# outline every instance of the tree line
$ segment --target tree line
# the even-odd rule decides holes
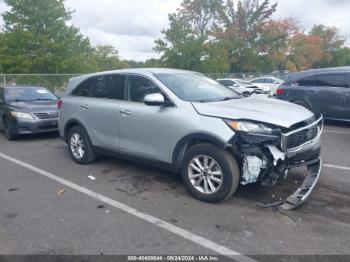
[[[340,35],[337,28],[316,24],[309,32],[305,32],[296,20],[289,18],[279,20],[271,19],[278,5],[267,0],[184,0],[175,13],[169,14],[169,28],[162,30],[162,37],[155,41],[154,49],[161,58],[139,62],[121,59],[117,50],[109,45],[93,46],[88,38],[81,34],[80,30],[70,23],[72,12],[66,9],[63,0],[4,0],[10,10],[3,13],[4,27],[0,35],[0,73],[12,74],[35,73],[47,74],[70,73],[84,73],[132,67],[169,67],[214,73],[239,72],[270,72],[276,70],[296,71],[311,68],[350,65],[350,48],[345,45],[346,39]]]

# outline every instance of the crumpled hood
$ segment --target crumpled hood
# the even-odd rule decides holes
[[[202,103],[196,102],[192,103],[198,113],[204,115],[229,119],[233,119],[252,120],[271,124],[287,128],[299,122],[307,120],[313,117],[313,113],[306,109],[300,106],[287,102],[275,99],[269,98],[248,97],[248,98],[235,99],[226,101],[207,103]]]
[[[11,110],[19,110],[27,112],[31,112],[50,111],[56,111],[58,110],[57,106],[56,101],[52,100],[54,101],[40,101],[20,102],[14,102],[8,103]]]

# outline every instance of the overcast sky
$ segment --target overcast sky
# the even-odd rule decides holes
[[[66,0],[66,6],[70,9],[75,11],[72,22],[75,26],[79,27],[84,35],[88,36],[94,45],[101,44],[109,44],[115,46],[119,51],[122,58],[126,59],[143,60],[158,56],[151,50],[154,45],[154,40],[161,36],[160,31],[168,26],[168,13],[173,12],[180,6],[181,0],[70,0]],[[326,25],[338,27],[342,35],[350,39],[350,24],[349,20],[350,12],[350,0],[276,0],[278,3],[277,11],[274,15],[274,18],[280,18],[293,17],[297,19],[305,30],[309,30],[312,25],[318,23],[322,23]],[[2,0],[0,0],[0,14],[6,8]]]

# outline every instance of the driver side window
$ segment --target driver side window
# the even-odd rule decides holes
[[[162,93],[158,86],[148,79],[144,77],[135,75],[132,75],[127,77],[127,99],[128,101],[139,102],[143,102],[146,95],[156,93]]]

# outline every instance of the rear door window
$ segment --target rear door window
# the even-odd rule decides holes
[[[326,74],[316,75],[315,78],[315,86],[319,86],[336,87],[348,87],[347,79],[347,75],[345,74],[341,74],[337,73],[339,74]]]
[[[303,86],[314,86],[314,76],[310,76],[308,77],[307,77],[300,79],[296,82],[298,84],[296,85]]]
[[[122,100],[124,96],[124,92],[125,76],[123,75],[103,75],[95,78],[92,84],[91,95],[91,97],[97,98]]]

